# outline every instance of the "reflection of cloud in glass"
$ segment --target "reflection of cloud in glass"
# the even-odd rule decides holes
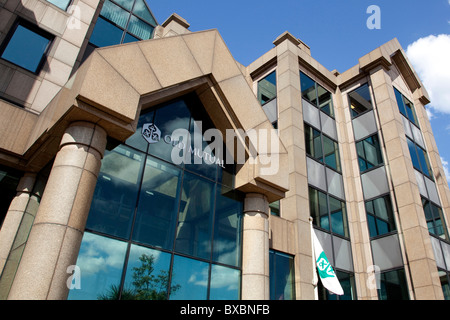
[[[94,235],[86,232],[83,239],[83,243],[77,263],[80,266],[83,276],[88,276],[101,272],[105,272],[110,268],[121,269],[123,266],[125,250],[126,250],[126,244],[122,242],[117,241]]]
[[[238,277],[236,275],[240,272],[234,269],[228,268],[221,266],[214,265],[211,271],[211,289],[215,289],[222,288],[228,290],[239,290],[239,282],[237,281]]]

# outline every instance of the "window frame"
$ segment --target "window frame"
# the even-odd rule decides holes
[[[370,239],[372,240],[398,233],[395,219],[394,206],[391,197],[390,193],[386,193],[379,196],[364,201],[365,210],[366,212],[366,216],[370,216],[374,217],[375,221],[375,227],[377,230],[377,235],[372,236],[370,231],[371,229],[369,225],[369,219],[367,219],[367,223],[369,232]],[[367,209],[367,203],[380,199],[385,199],[386,204],[386,197],[390,203],[390,205],[387,209],[391,211],[387,213],[389,218],[392,220],[392,223],[380,217],[375,214],[369,213]],[[387,223],[391,230],[385,233],[379,233],[378,229],[377,220],[381,220],[386,223]]]
[[[322,85],[317,82],[304,72],[301,70],[299,71],[300,85],[302,81],[301,82],[302,75],[303,75],[308,78],[314,83],[315,101],[314,105],[311,101],[303,97],[303,91],[301,85],[300,86],[301,95],[301,99],[305,100],[306,101],[328,116],[333,119],[335,119],[335,112],[333,100],[333,93],[331,92]],[[320,107],[319,98],[319,94],[318,87],[320,87],[325,91],[330,94],[331,114],[327,112],[323,111],[323,107]]]
[[[350,114],[352,120],[357,118],[369,112],[374,110],[372,101],[374,100],[372,98],[371,87],[368,81],[348,93],[347,94],[349,104]],[[351,106],[351,93],[355,92],[360,89],[364,87],[367,86],[367,90],[369,91],[370,97],[371,100],[369,101],[371,105],[371,109],[366,110],[360,113],[355,116],[353,114]]]
[[[53,44],[55,37],[54,35],[40,28],[36,25],[28,21],[21,18],[16,19],[16,20],[3,41],[0,46],[0,58],[1,60],[11,64],[35,75],[39,75],[48,57],[48,53],[49,53]],[[37,65],[34,71],[27,68],[9,60],[3,57],[4,53],[11,41],[19,26],[21,26],[26,29],[48,40],[48,44],[47,44],[45,49],[42,53],[40,60]]]
[[[380,136],[379,136],[378,132],[376,132],[356,141],[355,142],[355,146],[356,152],[358,159],[358,163],[360,170],[360,175],[376,169],[385,165],[384,157],[383,155]],[[378,140],[379,154],[381,158],[381,162],[378,164],[364,170],[362,170],[360,164],[359,159],[360,157],[358,151],[358,144],[363,142],[368,139],[373,137],[376,136]],[[364,158],[363,160],[367,163],[368,161]],[[365,149],[362,150],[364,150],[364,154],[366,154]]]

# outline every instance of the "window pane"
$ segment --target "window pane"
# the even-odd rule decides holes
[[[270,251],[269,255],[270,261],[269,260],[270,276],[270,300],[295,300],[294,268],[294,260],[292,256],[278,252]]]
[[[157,24],[154,18],[147,7],[144,2],[144,0],[136,0],[136,2],[133,9],[133,13],[145,20],[154,26],[158,25]]]
[[[280,202],[279,200],[269,204],[269,206],[271,214],[272,215],[276,216],[280,216]]]
[[[239,299],[241,271],[229,268],[222,266],[216,265],[212,265],[211,270],[211,278],[209,300],[237,300]]]
[[[409,139],[407,139],[408,146],[410,153],[411,158],[414,168],[420,171],[421,171],[419,160],[414,142]]]
[[[331,221],[331,228],[332,232],[339,234],[346,237],[349,237],[348,230],[346,212],[345,203],[329,196],[329,201]]]
[[[46,0],[49,2],[53,4],[63,10],[66,11],[71,1],[72,0]]]
[[[182,100],[178,100],[156,110],[155,111],[155,116],[153,123],[161,130],[161,140],[159,143],[151,144],[149,147],[149,153],[167,161],[171,162],[173,146],[162,141],[165,135],[171,135],[177,129],[189,130],[190,113],[185,102]]]
[[[325,163],[327,165],[339,172],[341,171],[339,152],[338,143],[325,136],[323,136],[323,144]]]
[[[315,85],[315,82],[310,78],[303,73],[301,71],[300,75],[302,98],[308,101],[314,105],[315,106],[317,106],[317,97]]]
[[[405,273],[403,269],[399,270],[396,270],[388,272],[381,273],[380,278],[380,289],[378,289],[379,300],[408,300],[408,295],[406,281],[405,277]]]
[[[277,94],[276,83],[276,72],[274,71],[266,77],[258,82],[258,100],[259,100],[261,105],[262,105],[275,98]]]
[[[242,198],[239,194],[219,185],[218,184],[216,194],[216,202],[214,224],[213,260],[225,264],[231,265],[236,267],[240,266],[241,238],[242,210],[243,212]]]
[[[136,36],[144,40],[149,40],[152,36],[153,30],[154,28],[150,25],[146,23],[134,16],[131,16],[130,21],[128,27],[128,31],[135,35]]]
[[[360,171],[363,172],[366,170],[379,165],[383,163],[380,145],[379,140],[377,135],[374,135],[356,143],[356,145],[360,167]]]
[[[305,124],[305,143],[306,153],[312,157],[317,160],[322,161],[323,156],[322,154],[322,150],[321,133],[317,130]]]
[[[167,291],[169,283],[169,274],[171,255],[163,252],[135,245],[131,245],[126,274],[125,283],[122,292],[121,300],[167,300]],[[174,293],[178,290],[178,286],[172,281],[171,292]]]
[[[154,121],[154,112],[152,111],[150,112],[144,113],[140,115],[136,131],[132,136],[127,139],[125,143],[128,145],[138,149],[142,151],[146,152],[149,144],[148,143],[143,137],[142,132],[143,125],[149,123],[153,123]]]
[[[119,297],[119,289],[121,276],[127,247],[127,243],[100,236],[85,232],[81,245],[78,259],[76,264],[81,270],[81,289],[70,289],[68,300],[117,300]]]
[[[310,212],[313,219],[313,224],[317,226],[325,229],[330,231],[328,212],[327,195],[313,188],[309,188],[309,192]]]
[[[185,205],[180,207],[176,236],[175,251],[202,258],[209,259],[211,251],[211,234],[214,203],[214,183],[211,182],[196,175],[185,172],[183,180],[181,200]]]
[[[111,2],[111,1],[108,0],[104,2],[101,12],[101,15],[119,26],[125,29],[127,25],[130,14],[130,13],[116,5]]]
[[[179,199],[181,176],[181,170],[164,162],[149,156],[147,159],[139,198],[139,202],[133,234],[133,239],[140,242],[165,249],[172,249],[174,232],[179,204]]]
[[[207,294],[209,264],[204,262],[199,261],[188,258],[175,255],[174,258],[171,282],[171,286],[178,286],[176,292],[170,292],[170,300],[206,300]]]
[[[404,103],[403,96],[398,90],[394,88],[396,98],[398,106],[400,113],[404,115],[404,116],[408,118],[405,107]]]
[[[418,126],[419,126],[418,120],[414,109],[414,105],[409,101],[405,99],[405,106],[408,117],[411,122]]]
[[[138,192],[141,178],[142,166],[144,159],[144,155],[125,146],[120,146],[112,151],[106,153],[103,160],[88,218],[86,228],[100,232],[128,239],[131,228],[132,218],[135,211]]]
[[[349,92],[350,105],[352,117],[355,117],[360,114],[372,109],[372,106],[370,93],[368,84],[365,84],[359,88],[350,93]]]
[[[116,3],[120,5],[125,8],[125,9],[130,10],[132,9],[133,1],[131,0],[112,0]]]
[[[431,172],[432,172],[431,169],[428,159],[426,151],[421,148],[417,146],[416,147],[418,156],[420,164],[421,170],[422,168],[422,173],[423,173],[429,177],[432,177]]]
[[[318,98],[319,106],[320,109],[327,114],[332,117],[334,117],[334,111],[332,101],[332,96],[330,92],[329,92],[321,86],[317,85]]]
[[[128,33],[126,33],[124,38],[123,43],[129,43],[138,41],[141,40],[133,36]]]
[[[385,234],[392,231],[396,229],[395,223],[392,210],[392,205],[390,200],[390,196],[386,196],[379,198],[366,202],[366,209],[369,226],[370,234],[371,238],[372,237]]]
[[[43,58],[50,43],[49,39],[21,25],[18,25],[13,35],[1,56],[2,58],[19,66],[32,72],[37,72]]]
[[[98,47],[103,47],[120,44],[122,39],[123,31],[115,26],[109,22],[100,17],[99,17],[96,22],[94,30],[90,38],[90,42]]]

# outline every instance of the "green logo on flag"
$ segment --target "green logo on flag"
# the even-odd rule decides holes
[[[322,279],[330,277],[335,277],[335,273],[324,252],[322,251],[319,257],[316,262],[319,275]]]

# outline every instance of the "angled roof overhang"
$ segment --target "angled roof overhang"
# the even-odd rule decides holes
[[[225,133],[227,129],[235,129],[238,134],[237,140],[246,151],[247,161],[239,165],[239,170],[236,177],[236,187],[246,192],[264,192],[271,201],[282,198],[289,187],[288,177],[287,152],[278,137],[265,143],[249,140],[243,133],[253,130],[269,130],[273,129],[235,60],[233,58],[217,30],[199,32],[97,49],[91,55],[77,71],[41,114],[34,119],[34,125],[22,150],[13,150],[20,155],[17,166],[38,169],[56,154],[62,134],[69,123],[82,120],[95,123],[103,127],[111,138],[122,142],[135,132],[141,110],[147,108],[189,92],[195,91],[203,103],[216,127]],[[267,158],[276,161],[268,164]]]

